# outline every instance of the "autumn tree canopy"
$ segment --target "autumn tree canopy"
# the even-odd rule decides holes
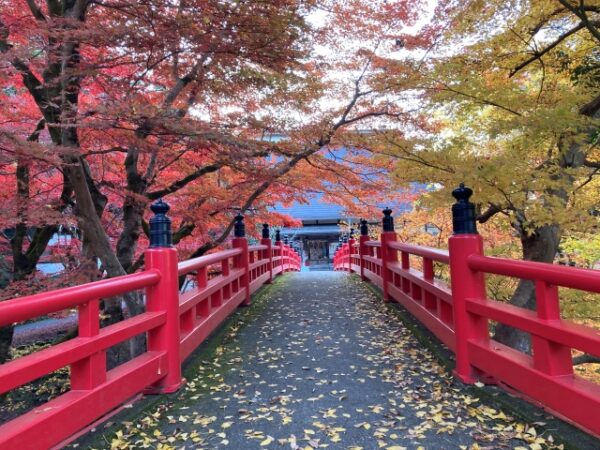
[[[194,0],[177,1],[1,0],[0,7],[0,159],[2,183],[2,228],[15,230],[10,239],[11,265],[8,270],[14,283],[30,276],[59,226],[74,225],[82,235],[81,253],[72,255],[73,266],[91,277],[120,275],[140,268],[149,202],[164,197],[171,205],[175,226],[175,240],[184,250],[184,256],[199,255],[223,242],[232,227],[233,208],[255,209],[255,221],[266,220],[266,207],[279,202],[288,202],[318,192],[364,214],[382,197],[391,197],[387,177],[391,162],[384,158],[370,159],[360,146],[360,129],[371,129],[383,120],[412,121],[387,95],[369,88],[369,79],[382,70],[374,61],[379,49],[394,43],[394,35],[417,20],[421,8],[418,1],[356,2],[277,0],[267,2]],[[287,137],[283,141],[268,138],[277,133]],[[335,153],[339,147],[346,148],[341,157]]]
[[[418,50],[410,60],[385,59],[380,62],[387,67],[387,77],[380,82],[390,90],[412,93],[412,102],[431,119],[427,126],[401,137],[393,133],[381,133],[373,147],[396,160],[396,177],[400,183],[418,181],[434,183],[443,188],[429,195],[430,205],[448,204],[452,187],[463,180],[473,187],[480,211],[479,222],[507,221],[521,241],[523,259],[553,263],[565,236],[597,230],[599,156],[597,133],[600,110],[600,80],[598,76],[598,57],[600,5],[595,1],[546,0],[542,1],[439,2],[431,22],[424,31],[430,43],[429,47],[406,40]],[[534,285],[523,280],[510,300],[515,304],[531,308],[535,305]],[[496,337],[512,345],[526,347],[523,338],[501,328]]]

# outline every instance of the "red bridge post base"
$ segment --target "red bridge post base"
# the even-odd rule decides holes
[[[385,231],[381,233],[381,240],[382,266],[381,271],[382,269],[383,296],[385,302],[390,302],[394,299],[390,296],[388,285],[393,282],[393,272],[389,269],[389,264],[398,261],[398,257],[397,252],[389,248],[389,243],[397,241],[397,236],[395,232],[391,231]]]
[[[478,377],[471,361],[470,348],[471,343],[475,342],[486,345],[489,343],[488,319],[484,316],[471,313],[467,307],[468,302],[485,302],[487,297],[484,272],[473,270],[469,265],[468,261],[471,256],[480,256],[484,254],[482,237],[477,233],[475,206],[467,200],[472,194],[472,190],[461,184],[459,188],[454,190],[452,194],[458,202],[452,206],[453,226],[453,234],[449,239],[449,258],[454,321],[456,365],[454,373],[463,383],[474,383]]]
[[[247,306],[251,305],[250,288],[249,257],[248,242],[245,237],[237,237],[232,240],[232,248],[241,248],[241,253],[234,258],[234,268],[242,270],[244,274],[241,278],[241,286],[239,286],[245,290],[245,299],[242,304],[243,306]]]
[[[362,228],[361,233],[359,240],[359,246],[360,268],[360,272],[361,280],[365,282],[369,281],[368,277],[365,276],[365,263],[364,256],[372,256],[371,249],[364,244],[370,239],[368,234],[362,234]]]
[[[160,394],[177,392],[186,381],[182,376],[180,361],[180,325],[179,302],[178,267],[177,251],[171,247],[160,247],[158,248],[150,248],[145,251],[145,257],[146,271],[156,269],[161,275],[160,282],[148,289],[146,311],[151,312],[165,312],[166,316],[165,322],[162,326],[148,332],[147,345],[149,352],[165,352],[166,365],[158,369],[164,371],[165,376],[155,384],[144,390],[144,394]]]

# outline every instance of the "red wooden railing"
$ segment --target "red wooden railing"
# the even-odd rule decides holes
[[[600,435],[600,386],[577,375],[573,371],[572,348],[600,358],[600,330],[561,319],[558,290],[560,286],[600,294],[600,271],[548,264],[484,256],[482,239],[476,232],[455,234],[449,240],[449,251],[397,242],[395,232],[384,231],[381,235],[381,241],[370,241],[368,236],[362,234],[358,245],[352,240],[340,247],[334,257],[334,269],[359,273],[364,280],[371,282],[383,290],[385,301],[396,301],[404,307],[456,354],[455,375],[464,382],[473,383],[479,379],[498,382],[509,386],[595,435]],[[485,273],[529,280],[535,283],[537,305],[535,311],[488,299],[486,294]],[[532,355],[521,352],[502,344],[491,337],[488,323],[492,320],[530,333],[532,345]],[[450,284],[434,277],[434,263],[447,264],[450,269]],[[422,258],[422,271],[410,266],[410,255]]]
[[[77,307],[79,311],[79,337],[0,365],[0,395],[66,366],[70,367],[71,386],[68,392],[0,426],[0,449],[46,449],[57,445],[139,393],[166,393],[176,391],[182,384],[181,363],[217,326],[241,304],[249,304],[251,294],[274,277],[284,272],[298,270],[301,266],[300,257],[286,245],[277,241],[273,247],[269,239],[263,239],[260,245],[248,246],[245,238],[234,238],[232,249],[178,263],[175,248],[150,248],[145,253],[146,269],[142,272],[78,286],[0,302],[0,326],[34,318],[49,313]],[[99,299],[118,296],[140,289],[145,291],[145,313],[100,329]],[[144,333],[147,337],[147,351],[133,359],[111,370],[106,369],[106,352],[110,347]],[[178,276],[195,273],[197,283],[194,289],[179,295]],[[221,274],[209,281],[207,277],[209,266],[221,265]]]

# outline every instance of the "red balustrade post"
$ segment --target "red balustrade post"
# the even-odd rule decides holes
[[[235,219],[236,220],[234,228],[234,238],[232,241],[232,247],[241,249],[241,254],[235,256],[234,261],[234,268],[243,270],[243,274],[241,277],[241,286],[246,292],[245,298],[243,305],[247,306],[251,304],[250,293],[250,280],[249,261],[248,242],[245,236],[245,225],[243,221],[244,217],[240,214],[238,214]]]
[[[352,257],[354,249],[354,246],[356,242],[353,234],[355,229],[351,229],[350,234],[350,238],[348,242],[348,250],[349,248],[348,255],[348,270],[351,274],[353,272],[352,265]]]
[[[197,284],[199,290],[205,289],[208,285],[208,267],[204,266],[199,269],[197,275]],[[196,308],[196,315],[204,318],[209,316],[210,312],[210,306],[209,299],[208,299],[198,304]]]
[[[281,241],[280,230],[276,230],[275,240],[276,256],[278,256],[278,266],[281,266],[281,272],[282,274],[284,270],[283,263],[283,245]]]
[[[348,242],[344,242],[346,243],[343,243],[342,252],[342,270],[347,271],[347,262],[349,251],[348,252],[349,247]]]
[[[424,279],[432,283],[434,282],[434,276],[435,278],[433,260],[429,258],[423,258],[423,273]],[[427,309],[437,311],[437,300],[435,295],[428,290],[424,290],[424,297],[423,299],[424,305]]]
[[[160,199],[150,207],[155,215],[150,221],[150,246],[145,252],[145,267],[149,270],[153,269],[160,272],[161,278],[158,283],[147,289],[146,310],[150,312],[160,311],[165,313],[166,317],[165,323],[158,328],[148,332],[147,341],[147,351],[166,352],[166,365],[165,376],[153,386],[147,390],[147,393],[171,393],[177,391],[185,381],[182,377],[180,362],[180,325],[179,302],[178,267],[177,251],[171,246],[171,221],[166,215],[170,207]]]
[[[273,274],[273,267],[272,246],[272,242],[270,238],[270,233],[268,224],[264,223],[263,226],[261,244],[268,246],[267,250],[263,251],[262,258],[269,260],[268,264],[269,278],[266,284],[270,284],[272,282]]]
[[[383,286],[383,293],[384,301],[388,302],[392,300],[389,294],[388,283],[393,282],[393,274],[388,267],[390,263],[398,261],[397,251],[389,247],[387,243],[397,241],[397,236],[394,230],[394,226],[391,209],[387,208],[383,211],[384,217],[382,222],[383,226],[383,231],[381,234],[381,249],[382,272],[381,274]]]
[[[370,240],[368,233],[368,222],[365,220],[361,220],[360,234],[359,241],[359,253],[360,271],[361,281],[368,281],[368,279],[364,273],[365,267],[365,263],[364,256],[369,255],[369,250],[367,246],[366,247],[366,242]]]
[[[475,218],[476,218],[474,205],[468,201],[473,191],[461,184],[459,188],[452,192],[457,201],[452,207],[453,221],[453,234],[449,239],[450,270],[453,306],[454,320],[456,363],[454,373],[463,383],[474,383],[476,379],[476,371],[471,364],[470,360],[468,344],[470,340],[478,339],[487,340],[489,336],[487,320],[481,317],[468,313],[466,305],[468,299],[484,299],[486,295],[485,279],[483,273],[473,271],[469,267],[467,261],[469,256],[475,254],[483,255],[483,240],[477,232]]]

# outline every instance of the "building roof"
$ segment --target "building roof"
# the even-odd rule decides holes
[[[279,204],[274,207],[273,211],[277,213],[288,215],[297,220],[329,220],[346,218],[346,216],[343,212],[343,207],[335,204],[323,202],[321,199],[321,195],[317,196],[317,197],[310,199],[307,204],[302,204],[295,201],[289,208]]]
[[[305,227],[297,228],[286,227],[281,229],[281,236],[288,235],[290,238],[297,234],[305,236],[323,235],[330,234],[340,234],[342,229],[337,225],[334,224],[326,226],[327,225],[319,226],[309,226]]]

